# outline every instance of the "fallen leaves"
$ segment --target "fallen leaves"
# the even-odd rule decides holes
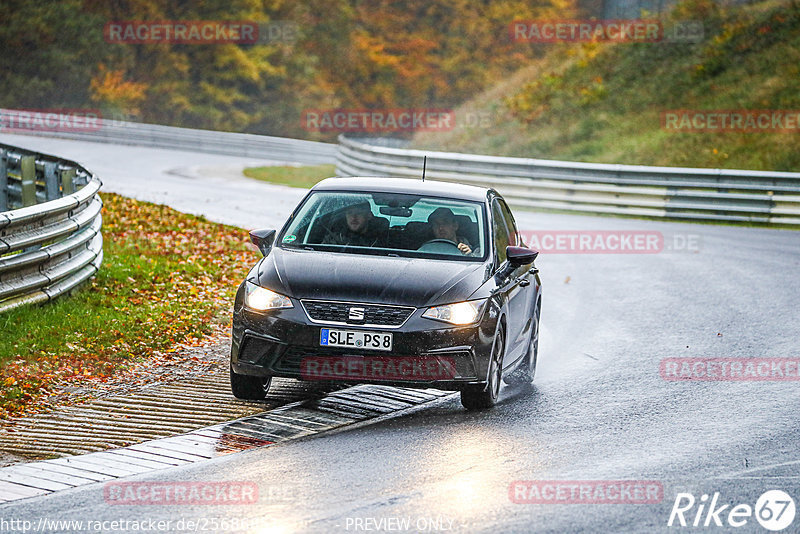
[[[138,201],[112,194],[103,194],[104,263],[97,275],[84,290],[69,298],[70,315],[53,320],[40,314],[22,313],[10,323],[9,340],[0,353],[9,357],[0,356],[0,419],[38,409],[33,403],[54,391],[68,388],[93,388],[142,361],[161,361],[177,351],[181,344],[198,342],[228,322],[234,291],[256,258],[246,247],[246,231],[208,221],[203,218],[180,213],[167,207]]]

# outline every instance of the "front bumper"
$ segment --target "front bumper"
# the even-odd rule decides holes
[[[329,362],[334,369],[353,368],[357,362],[366,362],[359,369],[366,369],[378,360],[382,369],[392,368],[409,369],[419,361],[431,367],[431,362],[439,362],[448,373],[338,373],[325,379],[355,383],[370,383],[425,388],[430,387],[447,390],[458,390],[469,384],[485,384],[497,321],[497,314],[492,307],[485,309],[478,324],[460,327],[420,317],[425,309],[417,309],[400,328],[388,328],[316,324],[309,319],[299,301],[292,299],[294,307],[262,313],[251,310],[241,305],[241,300],[237,298],[233,320],[231,364],[235,373],[256,376],[273,376],[311,380],[320,375],[308,375],[309,362]],[[392,351],[382,351],[322,346],[320,340],[322,328],[376,332],[391,332],[393,336]]]

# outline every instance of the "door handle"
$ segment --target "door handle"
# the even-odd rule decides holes
[[[526,287],[530,285],[530,280],[526,279],[522,279],[519,281],[519,285],[522,287]]]

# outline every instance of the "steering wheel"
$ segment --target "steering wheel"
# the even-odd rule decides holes
[[[422,244],[417,250],[420,251],[436,253],[452,254],[454,248],[461,255],[461,250],[459,249],[457,244],[447,239],[436,238],[428,241]]]

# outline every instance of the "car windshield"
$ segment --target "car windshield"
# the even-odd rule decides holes
[[[278,242],[280,247],[335,251],[354,254],[370,254],[475,261],[486,258],[485,215],[483,203],[410,194],[319,191],[311,194],[294,215],[279,237]]]

